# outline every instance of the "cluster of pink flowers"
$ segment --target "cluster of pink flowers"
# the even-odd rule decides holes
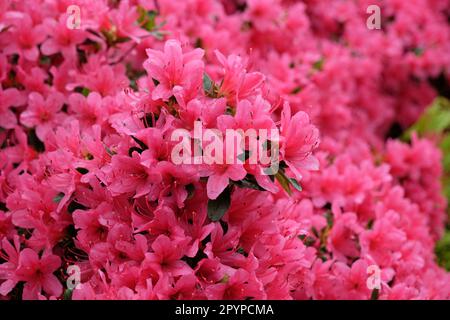
[[[118,0],[1,0],[0,13],[0,299],[450,299],[450,275],[437,265],[433,247],[445,229],[447,203],[441,189],[441,153],[432,141],[414,136],[410,145],[392,137],[393,129],[410,126],[439,92],[434,82],[450,82],[450,57],[449,0],[377,0],[382,12],[381,30],[369,30],[366,25],[368,1],[291,0]],[[279,172],[266,175],[264,164],[249,164],[245,156],[241,164],[174,164],[172,133],[179,128],[192,133],[197,120],[206,129],[279,130]],[[75,265],[81,270],[80,282],[74,290],[67,288],[67,267]],[[70,27],[68,6],[80,7],[80,25]],[[380,270],[379,289],[368,286],[373,266]]]

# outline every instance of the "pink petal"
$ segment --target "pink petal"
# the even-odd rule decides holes
[[[0,114],[0,127],[1,127],[5,129],[10,129],[14,128],[17,123],[17,120],[16,115],[10,110],[8,109],[1,113]]]
[[[37,60],[39,55],[39,51],[38,51],[37,47],[32,47],[31,49],[27,49],[23,50],[23,54],[26,59],[31,61],[35,61]]]
[[[42,44],[41,49],[42,53],[45,55],[51,55],[56,53],[61,50],[60,49],[59,45],[56,43],[54,39],[50,38]]]
[[[24,228],[34,228],[35,226],[35,219],[29,215],[28,211],[25,209],[21,210],[18,210],[14,212],[12,216],[12,220],[13,224],[19,227]]]
[[[213,200],[217,198],[228,185],[229,181],[229,179],[227,175],[223,174],[216,174],[209,177],[207,183],[207,194],[208,198]]]
[[[26,282],[24,286],[22,298],[24,299],[22,300],[37,300],[42,288],[39,282]]]
[[[45,277],[42,284],[44,291],[48,294],[53,296],[57,296],[61,295],[63,290],[63,286],[53,274],[50,274]]]
[[[41,260],[42,268],[41,268],[43,272],[45,272],[49,273],[53,272],[57,269],[58,269],[61,264],[61,259],[57,256],[52,254],[50,255],[44,256]]]
[[[31,267],[39,264],[39,258],[37,253],[33,250],[29,248],[25,248],[20,254],[19,261],[19,265],[22,266],[31,266]]]
[[[6,296],[16,285],[17,283],[17,281],[9,279],[8,279],[0,285],[0,295]]]
[[[238,181],[242,179],[246,176],[247,173],[245,169],[242,165],[230,165],[227,170],[226,173],[230,179],[234,181]]]

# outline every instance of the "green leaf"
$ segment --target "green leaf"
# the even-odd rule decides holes
[[[61,192],[59,193],[53,198],[53,202],[58,203],[60,202],[65,195],[65,194]]]
[[[229,282],[230,276],[227,274],[226,273],[220,281],[220,283],[221,283],[225,284]]]
[[[450,128],[450,101],[442,97],[437,97],[434,101],[431,106],[428,107],[416,123],[405,132],[402,138],[405,140],[410,140],[412,132],[417,132],[421,136],[428,134],[434,134],[443,133],[446,129]]]
[[[103,143],[105,149],[107,153],[111,156],[115,155],[117,153],[113,151],[107,146],[107,145]]]
[[[148,31],[153,31],[156,27],[156,18],[158,14],[158,12],[154,10],[148,10],[148,12],[145,8],[138,6],[138,10],[139,16],[137,20],[138,24],[144,29]]]
[[[294,88],[290,93],[294,95],[300,92],[302,89],[300,86],[298,86]]]
[[[448,134],[446,134],[442,139],[440,143],[440,147],[442,151],[443,157],[442,162],[443,160],[443,165],[445,172],[450,172],[450,135]]]
[[[450,232],[448,229],[447,232],[446,232],[441,240],[437,242],[435,249],[435,251],[439,265],[444,268],[448,271],[450,271]]]
[[[78,86],[74,88],[74,91],[81,94],[86,97],[88,96],[90,92],[91,92],[89,88]]]
[[[297,236],[299,237],[298,238],[303,241],[303,239],[304,241],[307,235],[305,234],[301,234]]]
[[[373,289],[372,293],[371,294],[371,298],[369,299],[374,300],[378,300],[379,294],[379,289]]]
[[[303,190],[301,186],[297,180],[293,178],[289,178],[291,185],[294,186],[295,189],[299,191],[302,191]]]
[[[161,40],[165,39],[164,38],[164,33],[160,31],[152,31],[150,32],[156,39]]]
[[[415,55],[419,57],[422,56],[425,50],[426,49],[419,47],[415,47],[413,51]]]
[[[238,248],[236,252],[242,255],[247,256],[248,256],[248,253],[241,247],[239,248]]]
[[[235,116],[236,112],[236,108],[230,107],[232,106],[227,106],[225,114],[233,116]]]
[[[88,173],[90,171],[86,169],[87,168],[77,167],[76,169],[79,173],[83,175]]]
[[[443,177],[443,192],[447,199],[450,204],[450,177],[448,173]]]
[[[327,225],[329,228],[333,227],[334,221],[334,216],[332,212],[331,211],[327,211],[325,214],[325,217],[327,221]]]
[[[72,298],[72,296],[73,290],[69,289],[66,289],[64,292],[63,296],[63,300],[71,300]]]
[[[207,96],[213,96],[214,94],[214,83],[212,79],[207,75],[209,74],[204,73],[203,78],[203,88]]]
[[[244,150],[244,152],[236,157],[241,161],[244,162],[248,159],[249,159],[252,153],[248,150]]]
[[[315,227],[312,227],[311,230],[315,237],[319,238],[320,236],[319,232],[318,231]]]
[[[146,18],[147,13],[146,9],[140,6],[137,6],[138,17],[137,22],[140,24],[144,23]]]
[[[409,141],[413,132],[415,132],[420,136],[428,136],[437,137],[439,142],[439,147],[442,152],[442,163],[444,171],[444,174],[442,178],[442,189],[443,193],[450,202],[450,116],[450,100],[443,97],[437,97],[429,107],[425,111],[416,123],[405,132],[402,137],[403,140]],[[449,225],[447,225],[447,230],[442,239],[436,243],[435,250],[438,264],[450,272],[450,234]],[[446,211],[450,211],[448,207]]]
[[[39,64],[41,65],[45,65],[47,66],[51,64],[51,59],[50,57],[45,55],[41,55],[39,58]]]
[[[279,170],[275,175],[276,180],[277,180],[284,190],[291,196],[292,194],[292,192],[290,188],[291,183],[289,178],[287,177],[286,176],[282,170]]]
[[[316,239],[315,238],[310,236],[306,236],[303,240],[304,245],[308,247],[309,247],[313,246],[316,242]]]
[[[155,23],[154,20],[151,20],[147,21],[147,22],[142,25],[144,26],[142,26],[145,30],[150,31],[155,27]]]
[[[208,200],[207,209],[207,213],[209,218],[213,221],[219,221],[229,209],[231,202],[231,191],[229,187],[227,187],[216,199],[212,200]]]
[[[283,188],[290,196],[292,195],[292,191],[290,186],[292,185],[296,190],[301,191],[303,190],[301,186],[297,180],[293,178],[290,178],[286,176],[283,169],[280,169],[275,175],[276,179]]]
[[[314,62],[312,66],[313,68],[314,69],[318,71],[322,71],[323,69],[324,64],[325,60],[323,57],[321,58],[315,62]]]

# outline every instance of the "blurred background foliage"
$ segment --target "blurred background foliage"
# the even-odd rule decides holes
[[[435,140],[441,149],[443,157],[442,160],[444,173],[442,178],[443,190],[447,199],[447,213],[449,216],[446,227],[446,231],[443,237],[436,245],[435,251],[437,256],[438,263],[447,270],[450,271],[450,185],[450,100],[443,97],[437,97],[434,101],[426,110],[416,123],[412,126],[404,133],[403,138],[405,141],[409,141],[413,132],[416,132],[419,137],[429,137]]]

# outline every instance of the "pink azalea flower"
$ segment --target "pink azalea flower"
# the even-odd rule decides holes
[[[3,56],[0,56],[0,82],[2,82],[6,79],[7,75],[8,72],[10,67],[8,63],[5,55],[1,55]],[[0,28],[1,30],[1,26]]]
[[[0,295],[6,296],[11,290],[15,287],[19,280],[15,275],[17,269],[19,264],[20,246],[20,241],[18,236],[14,236],[13,241],[13,245],[8,241],[6,237],[2,239],[0,248],[6,253],[4,254],[0,253],[1,258],[7,262],[0,264],[0,279],[4,280],[0,286]]]
[[[337,294],[345,293],[345,298],[353,300],[356,299],[369,299],[371,292],[367,285],[367,277],[368,279],[367,269],[368,265],[366,261],[362,260],[358,260],[349,267],[345,264],[341,263],[336,263],[333,268],[337,277],[338,284],[343,286],[343,288],[337,287],[335,290],[343,290],[340,292],[338,291]]]
[[[319,133],[317,128],[311,124],[308,115],[303,112],[299,112],[292,116],[289,105],[285,104],[283,108],[281,122],[281,132],[280,151],[281,157],[298,178],[301,178],[300,169],[313,170],[319,170],[319,165],[318,160],[312,155],[312,151],[316,148],[319,142]]]
[[[273,0],[249,0],[247,13],[252,22],[254,23],[256,28],[261,31],[267,31],[274,27],[274,24],[281,13],[280,11],[279,1]]]
[[[160,174],[156,171],[141,164],[141,158],[135,151],[131,157],[117,155],[112,158],[112,167],[114,180],[109,187],[109,189],[113,194],[130,193],[134,193],[135,198],[145,195],[152,191],[152,186],[161,180]]]
[[[7,212],[0,210],[0,237],[5,238],[3,239],[10,238],[15,234],[15,229],[12,223],[11,214],[10,212]]]
[[[20,65],[17,69],[17,78],[20,82],[28,91],[40,93],[41,95],[46,96],[49,94],[50,90],[49,86],[47,85],[46,81],[48,81],[48,74],[43,69],[36,67],[29,69],[23,69]]]
[[[205,297],[201,295],[196,287],[198,279],[193,275],[185,275],[180,277],[180,278],[176,283],[174,287],[169,290],[168,295],[169,298],[175,300],[187,300],[200,299]]]
[[[101,203],[96,209],[90,210],[78,210],[74,211],[73,216],[74,224],[75,228],[80,229],[77,234],[77,238],[83,248],[87,249],[97,242],[101,241],[105,241],[109,227],[107,221],[103,216],[103,212],[111,211],[112,209],[110,205],[106,203]]]
[[[226,129],[240,129],[245,131],[249,129],[253,129],[257,130],[262,129],[269,130],[275,128],[275,124],[269,115],[270,111],[270,104],[259,95],[253,103],[247,100],[240,100],[236,107],[236,113],[234,116],[226,115],[222,115],[217,119],[219,128],[224,131]]]
[[[202,170],[201,176],[208,176],[207,189],[207,194],[209,199],[216,199],[223,191],[229,185],[230,180],[237,181],[241,180],[245,177],[247,173],[245,169],[242,164],[214,164]]]
[[[41,50],[43,54],[48,55],[52,55],[61,52],[66,59],[71,60],[76,59],[76,45],[80,44],[85,40],[87,36],[84,30],[76,29],[69,29],[67,26],[68,15],[61,15],[58,21],[51,19],[45,19],[44,24],[46,30],[50,36],[50,38],[43,42],[41,46]]]
[[[165,235],[161,235],[156,238],[152,245],[153,252],[147,253],[146,258],[144,262],[146,264],[154,265],[157,269],[160,274],[167,273],[173,276],[177,276],[190,274],[192,271],[191,269],[184,261],[180,260],[184,254],[184,249],[186,245],[186,241],[181,241],[175,242],[171,240]]]
[[[63,104],[64,98],[60,93],[51,93],[45,100],[42,95],[33,92],[29,96],[29,108],[21,114],[20,119],[21,123],[28,127],[36,127],[36,134],[41,141],[44,141],[47,135],[52,129],[53,125],[59,121],[58,111],[60,110]]]
[[[15,113],[8,107],[19,106],[24,104],[26,100],[20,92],[16,88],[11,88],[4,90],[0,88],[0,127],[6,129],[10,129],[14,128],[17,123],[17,119]]]
[[[361,246],[364,254],[369,254],[379,265],[390,265],[392,261],[400,258],[400,254],[399,250],[406,239],[405,233],[397,226],[399,222],[399,217],[397,213],[393,211],[389,211],[384,214],[384,216],[379,218],[375,223],[372,230],[367,230],[362,233],[360,237]]]
[[[147,223],[139,227],[137,230],[139,232],[146,230],[153,236],[165,235],[175,241],[179,241],[186,238],[184,230],[177,222],[177,218],[172,210],[168,207],[163,207],[155,210],[153,219]]]
[[[140,43],[140,37],[148,36],[148,32],[137,25],[136,20],[138,19],[139,15],[138,11],[136,6],[130,6],[129,0],[125,0],[120,2],[117,10],[113,10],[110,14],[111,20],[113,28],[117,29],[117,37],[129,37],[135,41],[136,43]]]
[[[166,101],[174,94],[174,90],[179,87],[181,88],[183,97],[186,102],[192,99],[198,92],[202,85],[203,71],[204,65],[202,61],[203,53],[202,49],[196,49],[186,53],[182,53],[182,48],[179,41],[175,40],[170,40],[165,43],[163,52],[151,49],[146,50],[148,57],[144,64],[144,66],[150,77],[158,81],[158,84],[152,94],[153,100],[161,99]]]
[[[247,61],[236,55],[231,55],[226,57],[218,51],[214,51],[216,56],[223,68],[224,77],[219,90],[219,95],[227,98],[228,102],[234,105],[238,101],[246,98],[261,87],[265,78],[260,72],[247,72],[246,67]]]
[[[22,57],[30,61],[37,61],[39,54],[39,50],[37,46],[39,44],[48,36],[45,27],[42,25],[34,25],[33,21],[28,14],[21,14],[21,16],[14,19],[12,32],[8,35],[9,43],[4,50],[4,54],[12,54],[17,53]]]
[[[357,241],[359,233],[360,233],[364,230],[358,223],[356,215],[350,213],[346,213],[335,218],[333,227],[329,235],[328,240],[333,249],[333,251],[337,258],[345,261],[345,257],[357,257],[361,255],[358,249],[358,245]]]
[[[74,70],[69,70],[69,75],[77,75],[73,77],[73,81],[66,85],[66,90],[72,90],[78,86],[88,88],[89,90],[98,92],[103,96],[114,95],[119,91],[125,89],[129,84],[129,80],[125,75],[125,67],[120,64],[107,64],[105,56],[101,55],[90,55],[88,59],[87,63],[83,64],[81,72],[77,74]]]
[[[225,278],[224,283],[221,283],[209,286],[206,290],[206,294],[208,299],[219,300],[217,299],[231,300],[254,299],[263,299],[263,294],[261,288],[261,284],[257,280],[254,274],[250,274],[250,273],[242,269],[238,269],[234,274]]]
[[[82,126],[90,127],[95,124],[102,125],[107,118],[108,113],[105,109],[103,104],[102,97],[96,92],[92,92],[86,97],[78,93],[74,93],[70,95],[68,101],[70,108],[74,113],[79,120]]]
[[[48,295],[58,296],[62,294],[63,287],[59,281],[53,273],[59,268],[61,261],[59,257],[50,253],[44,253],[41,258],[34,250],[27,248],[20,252],[19,261],[19,265],[16,274],[17,279],[25,282],[23,294],[23,299],[37,299],[43,289]]]

